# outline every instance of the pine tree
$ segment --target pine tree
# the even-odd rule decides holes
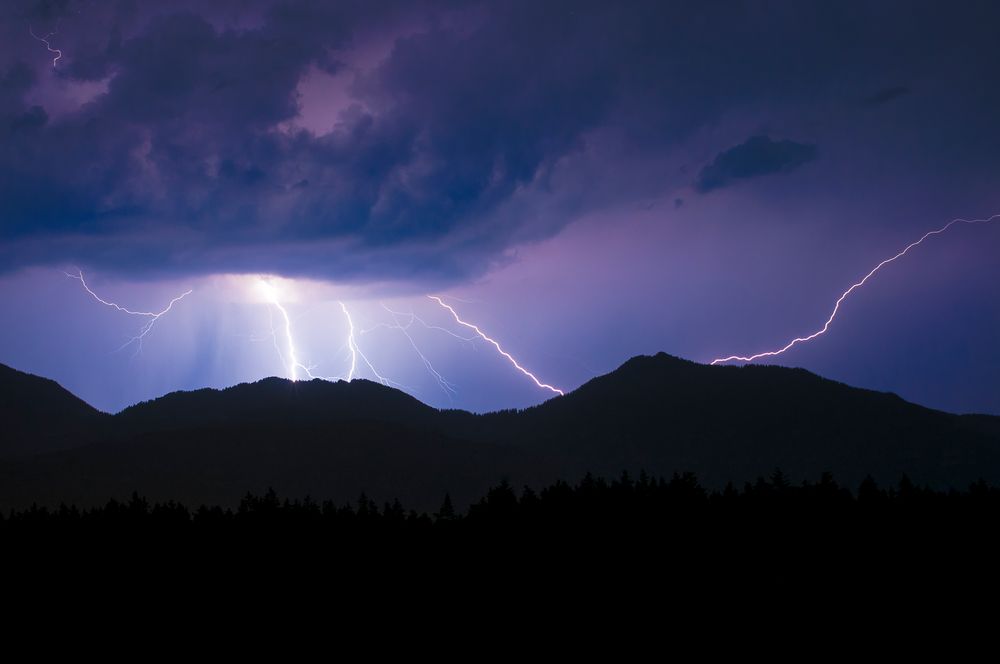
[[[436,521],[453,521],[456,517],[455,511],[449,493],[446,492],[441,506],[435,516]]]

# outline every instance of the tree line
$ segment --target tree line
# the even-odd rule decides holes
[[[538,490],[527,487],[517,490],[504,480],[464,509],[457,509],[448,493],[433,514],[405,508],[398,500],[380,504],[363,493],[357,500],[342,504],[309,498],[281,499],[272,489],[261,495],[247,494],[235,508],[203,505],[193,509],[175,501],[151,502],[135,492],[128,501],[112,499],[100,507],[87,508],[64,505],[54,508],[40,506],[0,513],[0,536],[31,532],[80,531],[230,533],[280,529],[348,536],[366,533],[390,535],[481,534],[522,530],[545,533],[632,531],[654,536],[669,532],[720,529],[732,534],[782,526],[783,532],[858,527],[881,529],[887,527],[980,524],[990,528],[1000,512],[1000,488],[979,481],[964,489],[941,490],[917,485],[904,475],[896,485],[882,487],[869,477],[853,492],[826,473],[817,480],[794,484],[778,469],[768,477],[718,490],[705,489],[693,473],[680,473],[668,478],[640,474],[633,479],[627,472],[612,480],[587,475],[577,483],[559,481]]]

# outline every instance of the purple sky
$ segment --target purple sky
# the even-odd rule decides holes
[[[0,330],[0,362],[55,379],[99,408],[112,410],[171,391],[292,374],[287,335],[275,297],[289,315],[297,359],[318,376],[345,376],[352,361],[344,306],[355,324],[358,377],[380,376],[436,406],[480,410],[527,406],[550,396],[484,342],[455,339],[470,334],[425,295],[438,293],[543,381],[568,390],[640,353],[663,351],[698,361],[777,348],[822,326],[839,294],[880,261],[954,217],[986,217],[1000,212],[999,44],[993,33],[1000,14],[994,3],[742,3],[531,3],[235,1],[227,2],[8,2],[0,10],[0,294],[7,305]],[[1000,412],[1000,220],[988,225],[958,226],[922,245],[851,295],[827,335],[770,360],[951,411]],[[142,343],[119,350],[146,322],[100,304],[64,272],[78,269],[99,296],[135,310],[159,310],[182,291],[194,290],[155,325]],[[31,32],[61,51],[58,61]]]

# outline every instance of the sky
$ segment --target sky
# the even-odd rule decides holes
[[[664,352],[701,362],[774,350],[822,328],[840,295],[882,261],[955,218],[986,219],[1000,212],[999,6],[991,2],[522,2],[243,0],[153,2],[141,0],[9,0],[0,14],[0,362],[56,380],[95,406],[110,412],[175,390],[225,386],[268,376],[371,379],[401,388],[430,405],[482,411],[525,407],[573,389],[638,354]],[[950,411],[1000,413],[1000,217],[995,222],[956,224],[887,265],[843,302],[827,333],[766,360]]]

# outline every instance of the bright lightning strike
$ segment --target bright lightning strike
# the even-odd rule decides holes
[[[859,281],[850,286],[836,301],[831,314],[822,327],[815,332],[807,336],[794,338],[784,346],[776,350],[764,352],[749,356],[742,356],[734,355],[712,360],[711,365],[726,363],[731,361],[752,362],[760,358],[777,356],[787,351],[798,344],[807,342],[826,333],[836,317],[843,302],[851,293],[860,288],[884,266],[897,260],[929,238],[943,233],[953,226],[960,223],[972,225],[988,223],[1000,218],[1000,213],[986,218],[976,219],[954,219],[938,229],[927,232],[917,240],[906,246],[902,251],[878,264]]]
[[[357,365],[357,358],[360,356],[374,376],[384,385],[388,385],[392,382],[379,374],[367,357],[361,350],[357,343],[355,335],[355,328],[353,320],[346,306],[343,302],[338,302],[348,322],[349,328],[349,333],[347,342],[347,346],[351,354],[351,363],[349,376],[348,380],[353,380]]]
[[[278,310],[284,323],[285,351],[282,351],[278,343],[278,336],[271,320],[271,334],[276,350],[289,379],[293,381],[299,380],[299,370],[311,379],[319,379],[329,381],[336,381],[344,378],[340,376],[333,377],[314,374],[315,366],[307,366],[300,361],[293,333],[291,316],[279,299],[277,287],[263,277],[258,283],[260,291],[268,303]],[[348,324],[348,336],[346,345],[350,354],[350,364],[346,380],[352,381],[357,373],[358,357],[360,357],[376,379],[384,385],[402,386],[386,378],[379,373],[358,345],[355,336],[355,328],[353,320],[344,302],[338,302]]]
[[[116,303],[104,299],[99,296],[90,288],[85,279],[81,270],[76,274],[64,272],[67,277],[80,281],[85,291],[100,303],[129,315],[148,318],[149,320],[140,328],[139,332],[118,349],[121,350],[132,344],[136,344],[136,353],[141,352],[143,339],[149,334],[155,324],[161,317],[169,312],[175,304],[189,295],[194,291],[189,290],[172,299],[164,309],[158,312],[148,311],[139,311],[131,310]]]
[[[550,391],[559,395],[564,395],[564,391],[550,385],[542,382],[532,373],[520,365],[508,352],[504,351],[498,342],[488,336],[477,326],[461,319],[455,310],[438,296],[428,295],[427,297],[436,302],[442,307],[449,311],[457,323],[472,330],[481,338],[494,346],[499,353],[504,357],[519,371],[528,377],[539,387]]]
[[[261,292],[268,303],[278,310],[284,323],[285,352],[279,346],[277,332],[274,327],[273,317],[269,318],[271,329],[271,335],[276,351],[289,379],[296,382],[299,378],[299,370],[303,371],[310,379],[320,378],[326,380],[338,380],[338,378],[332,378],[317,376],[312,373],[312,368],[302,364],[299,360],[292,327],[292,321],[288,312],[279,299],[277,289],[273,283],[261,278],[258,285]]]
[[[351,362],[348,377],[348,381],[352,381],[356,371],[357,363],[358,349],[355,338],[355,330],[353,320],[350,315],[343,302],[339,302],[340,306],[348,322],[349,330],[347,342],[347,346],[351,356]]]
[[[286,355],[280,351],[277,341],[277,336],[272,325],[272,334],[275,344],[275,348],[286,367],[288,374],[288,378],[293,381],[298,381],[298,371],[301,367],[311,379],[313,377],[308,368],[300,363],[297,356],[297,352],[292,331],[291,319],[287,311],[283,305],[276,300],[272,300],[271,304],[279,311],[284,321],[284,334],[286,343],[287,363],[285,360]]]
[[[55,54],[55,56],[52,61],[53,68],[55,68],[58,61],[63,55],[61,50],[52,47],[48,39],[57,34],[57,31],[55,30],[47,34],[43,37],[37,36],[29,25],[29,32],[33,38],[45,45],[48,51]]]

